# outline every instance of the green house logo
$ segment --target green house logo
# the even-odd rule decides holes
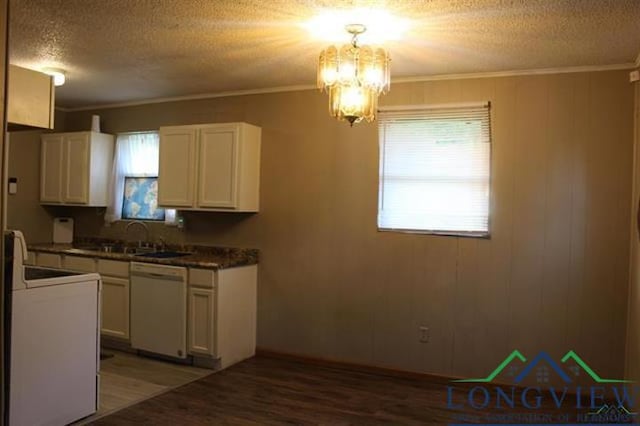
[[[557,363],[545,352],[540,352],[534,357],[514,379],[514,383],[520,383],[539,366],[543,362],[559,375],[565,383],[572,383],[571,373],[576,376],[577,372],[575,367],[570,369],[569,373]],[[487,377],[483,378],[454,380],[454,382],[479,383],[490,383],[516,360],[522,363],[527,363],[527,359],[519,350],[514,350],[511,354],[506,357]],[[579,357],[575,351],[571,350],[561,358],[561,364],[565,364],[571,360],[578,366],[597,383],[631,383],[633,381],[617,379],[609,379],[601,378],[583,359]]]
[[[581,358],[575,351],[570,350],[557,361],[543,350],[530,359],[518,350],[514,350],[485,377],[453,380],[456,385],[447,387],[447,408],[463,412],[457,414],[459,422],[506,423],[530,423],[533,414],[536,423],[574,422],[583,424],[626,423],[633,421],[640,389],[629,380],[602,377]],[[585,381],[593,384],[584,386]],[[545,408],[552,411],[545,413]]]

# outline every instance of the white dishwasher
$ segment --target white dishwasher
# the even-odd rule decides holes
[[[130,300],[131,308],[131,346],[135,349],[176,358],[186,358],[187,354],[186,346],[187,320],[187,285],[186,281],[187,271],[185,267],[179,267],[145,263],[131,262]]]

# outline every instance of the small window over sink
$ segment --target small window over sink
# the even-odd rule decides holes
[[[176,211],[172,209],[165,209],[158,207],[157,195],[158,190],[159,150],[159,136],[157,132],[134,132],[117,135],[114,163],[110,191],[110,199],[105,218],[106,222],[113,222],[119,220],[136,220],[163,221],[168,224],[175,224]]]
[[[122,219],[165,221],[165,209],[158,207],[157,203],[158,181],[158,177],[137,177],[127,176],[124,181],[124,191],[122,213]]]

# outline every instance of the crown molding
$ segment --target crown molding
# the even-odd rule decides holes
[[[578,66],[572,67],[550,68],[502,71],[494,72],[472,73],[451,74],[417,77],[400,77],[392,80],[392,82],[397,83],[448,80],[487,78],[509,77],[531,75],[540,75],[589,72],[620,70],[626,70],[634,68],[634,63],[623,63],[621,64],[591,66]]]
[[[632,69],[639,66],[640,54],[634,63],[629,63],[606,65],[586,66],[517,70],[491,72],[451,74],[392,78],[392,83],[403,83],[450,80],[505,77],[533,75],[558,74]],[[144,100],[91,105],[70,108],[56,106],[56,110],[64,112],[78,112],[155,104],[227,97],[288,92],[294,91],[315,90],[316,85],[303,85],[281,86],[268,88],[218,92],[192,95],[155,98]]]
[[[162,103],[207,99],[225,97],[275,93],[315,89],[316,85],[293,85],[291,86],[281,86],[269,88],[229,91],[191,95],[168,97],[154,98],[145,100],[121,102],[117,103],[100,104],[69,108],[65,107],[55,107],[65,112],[73,112],[126,107]]]

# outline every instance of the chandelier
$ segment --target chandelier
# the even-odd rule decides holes
[[[358,45],[358,36],[366,31],[366,26],[359,24],[350,24],[345,27],[346,31],[352,35],[351,43],[340,47],[330,46],[321,52],[318,64],[317,83],[319,90],[328,92],[329,98],[329,112],[335,118],[348,121],[352,125],[366,119],[369,123],[375,119],[379,95],[389,92],[390,80],[390,59],[388,54],[384,49]]]

